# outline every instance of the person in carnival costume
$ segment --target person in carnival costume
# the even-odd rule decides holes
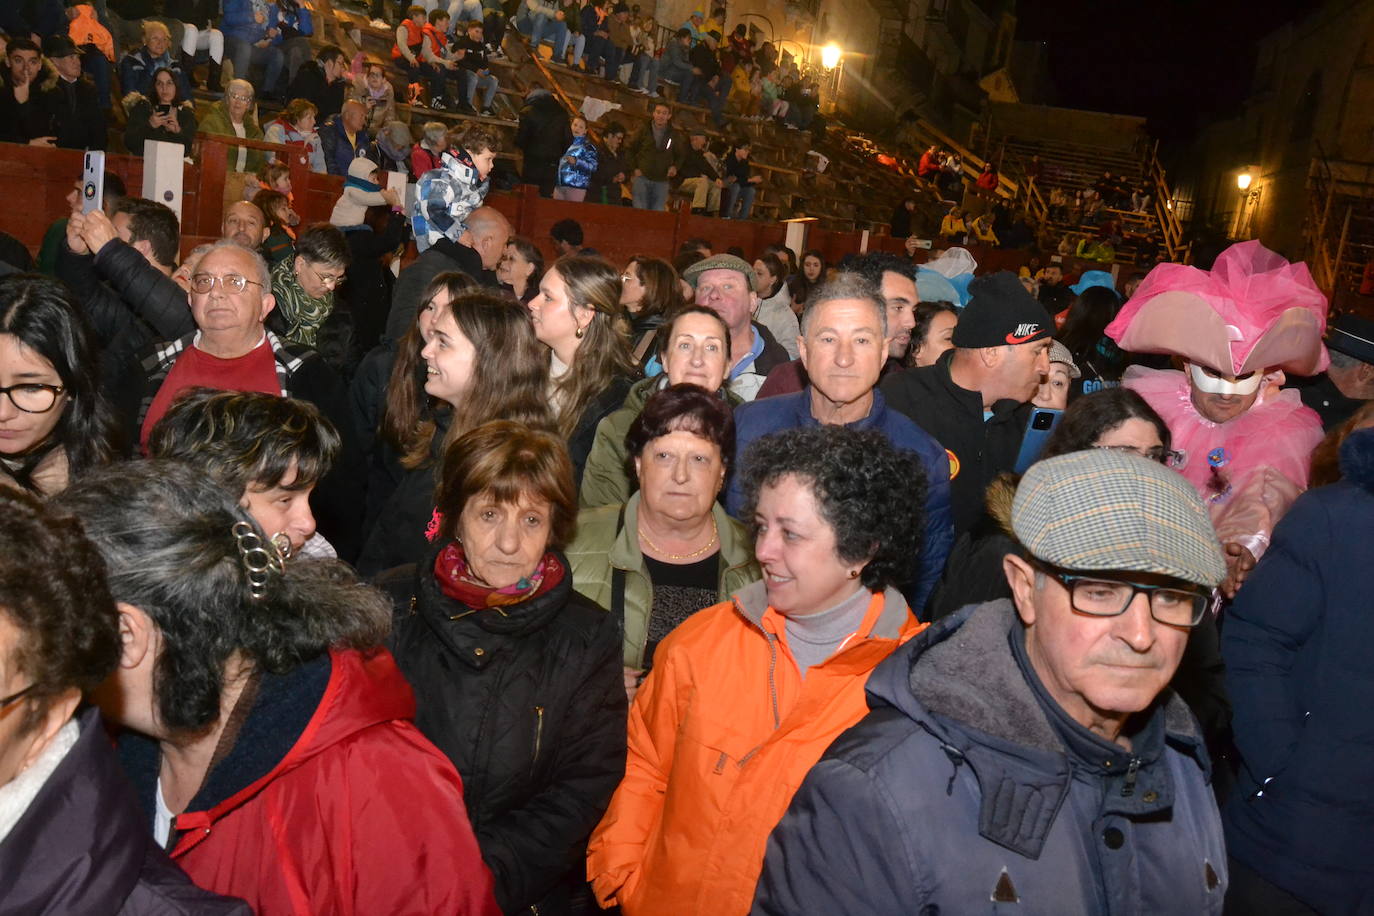
[[[1210,272],[1179,264],[1160,264],[1151,271],[1105,332],[1127,352],[1169,354],[1182,361],[1182,371],[1129,367],[1122,383],[1138,393],[1167,421],[1175,449],[1183,454],[1176,466],[1205,499],[1228,560],[1228,576],[1221,589],[1230,597],[1267,547],[1275,524],[1307,485],[1310,453],[1323,437],[1318,415],[1304,406],[1295,391],[1281,389],[1287,373],[1308,376],[1323,371],[1329,362],[1322,340],[1328,304],[1303,263],[1293,264],[1253,240],[1232,245],[1218,257]]]

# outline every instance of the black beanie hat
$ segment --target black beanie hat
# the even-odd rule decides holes
[[[1016,275],[1009,271],[1000,272],[974,278],[969,285],[970,301],[962,311],[952,336],[952,343],[959,348],[978,348],[1027,343],[1051,337],[1054,331],[1053,320],[1043,306],[1025,288]]]

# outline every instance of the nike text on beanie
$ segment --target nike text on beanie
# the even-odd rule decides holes
[[[957,348],[978,348],[1027,343],[1051,337],[1054,329],[1053,320],[1044,308],[1025,288],[1014,273],[1006,270],[973,279],[969,286],[969,302],[962,312],[951,340]]]

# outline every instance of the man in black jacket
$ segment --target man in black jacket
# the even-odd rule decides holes
[[[1013,469],[1031,410],[1029,400],[1035,395],[1042,377],[1049,374],[1048,355],[1053,329],[1052,319],[1011,272],[1004,271],[972,280],[969,305],[964,309],[953,337],[954,348],[933,365],[887,375],[880,386],[889,406],[907,415],[942,444],[949,455],[955,534],[968,530],[982,515],[985,488],[997,474]]]
[[[303,98],[313,103],[318,108],[317,121],[323,123],[340,113],[348,84],[347,71],[347,60],[342,50],[335,45],[325,45],[318,53],[315,60],[304,63],[298,71],[288,90],[287,98]]]
[[[49,37],[44,44],[45,53],[52,63],[57,75],[42,83],[42,104],[50,123],[56,147],[72,149],[105,150],[107,143],[106,115],[100,106],[93,82],[82,73],[80,52],[70,38],[63,36]]]
[[[612,120],[602,131],[602,144],[597,147],[597,167],[591,179],[584,200],[589,203],[600,203],[615,205],[623,205],[622,187],[626,182],[630,173],[629,161],[623,148],[626,135],[626,127]]]
[[[571,142],[570,120],[561,103],[546,89],[536,87],[526,95],[526,105],[521,109],[515,144],[523,153],[523,183],[538,185],[541,197],[551,198],[557,179],[557,164]]]
[[[682,179],[681,190],[693,192],[692,213],[718,215],[720,208],[721,193],[724,186],[724,177],[719,161],[709,154],[707,137],[703,129],[693,129],[689,135],[689,149],[678,172]]]

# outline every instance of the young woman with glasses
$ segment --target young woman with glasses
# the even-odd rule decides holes
[[[109,408],[99,389],[97,352],[91,333],[65,287],[55,281],[33,275],[14,275],[0,279],[0,487],[20,489],[44,497],[64,489],[71,478],[89,468],[109,462],[117,453],[116,428]]]

